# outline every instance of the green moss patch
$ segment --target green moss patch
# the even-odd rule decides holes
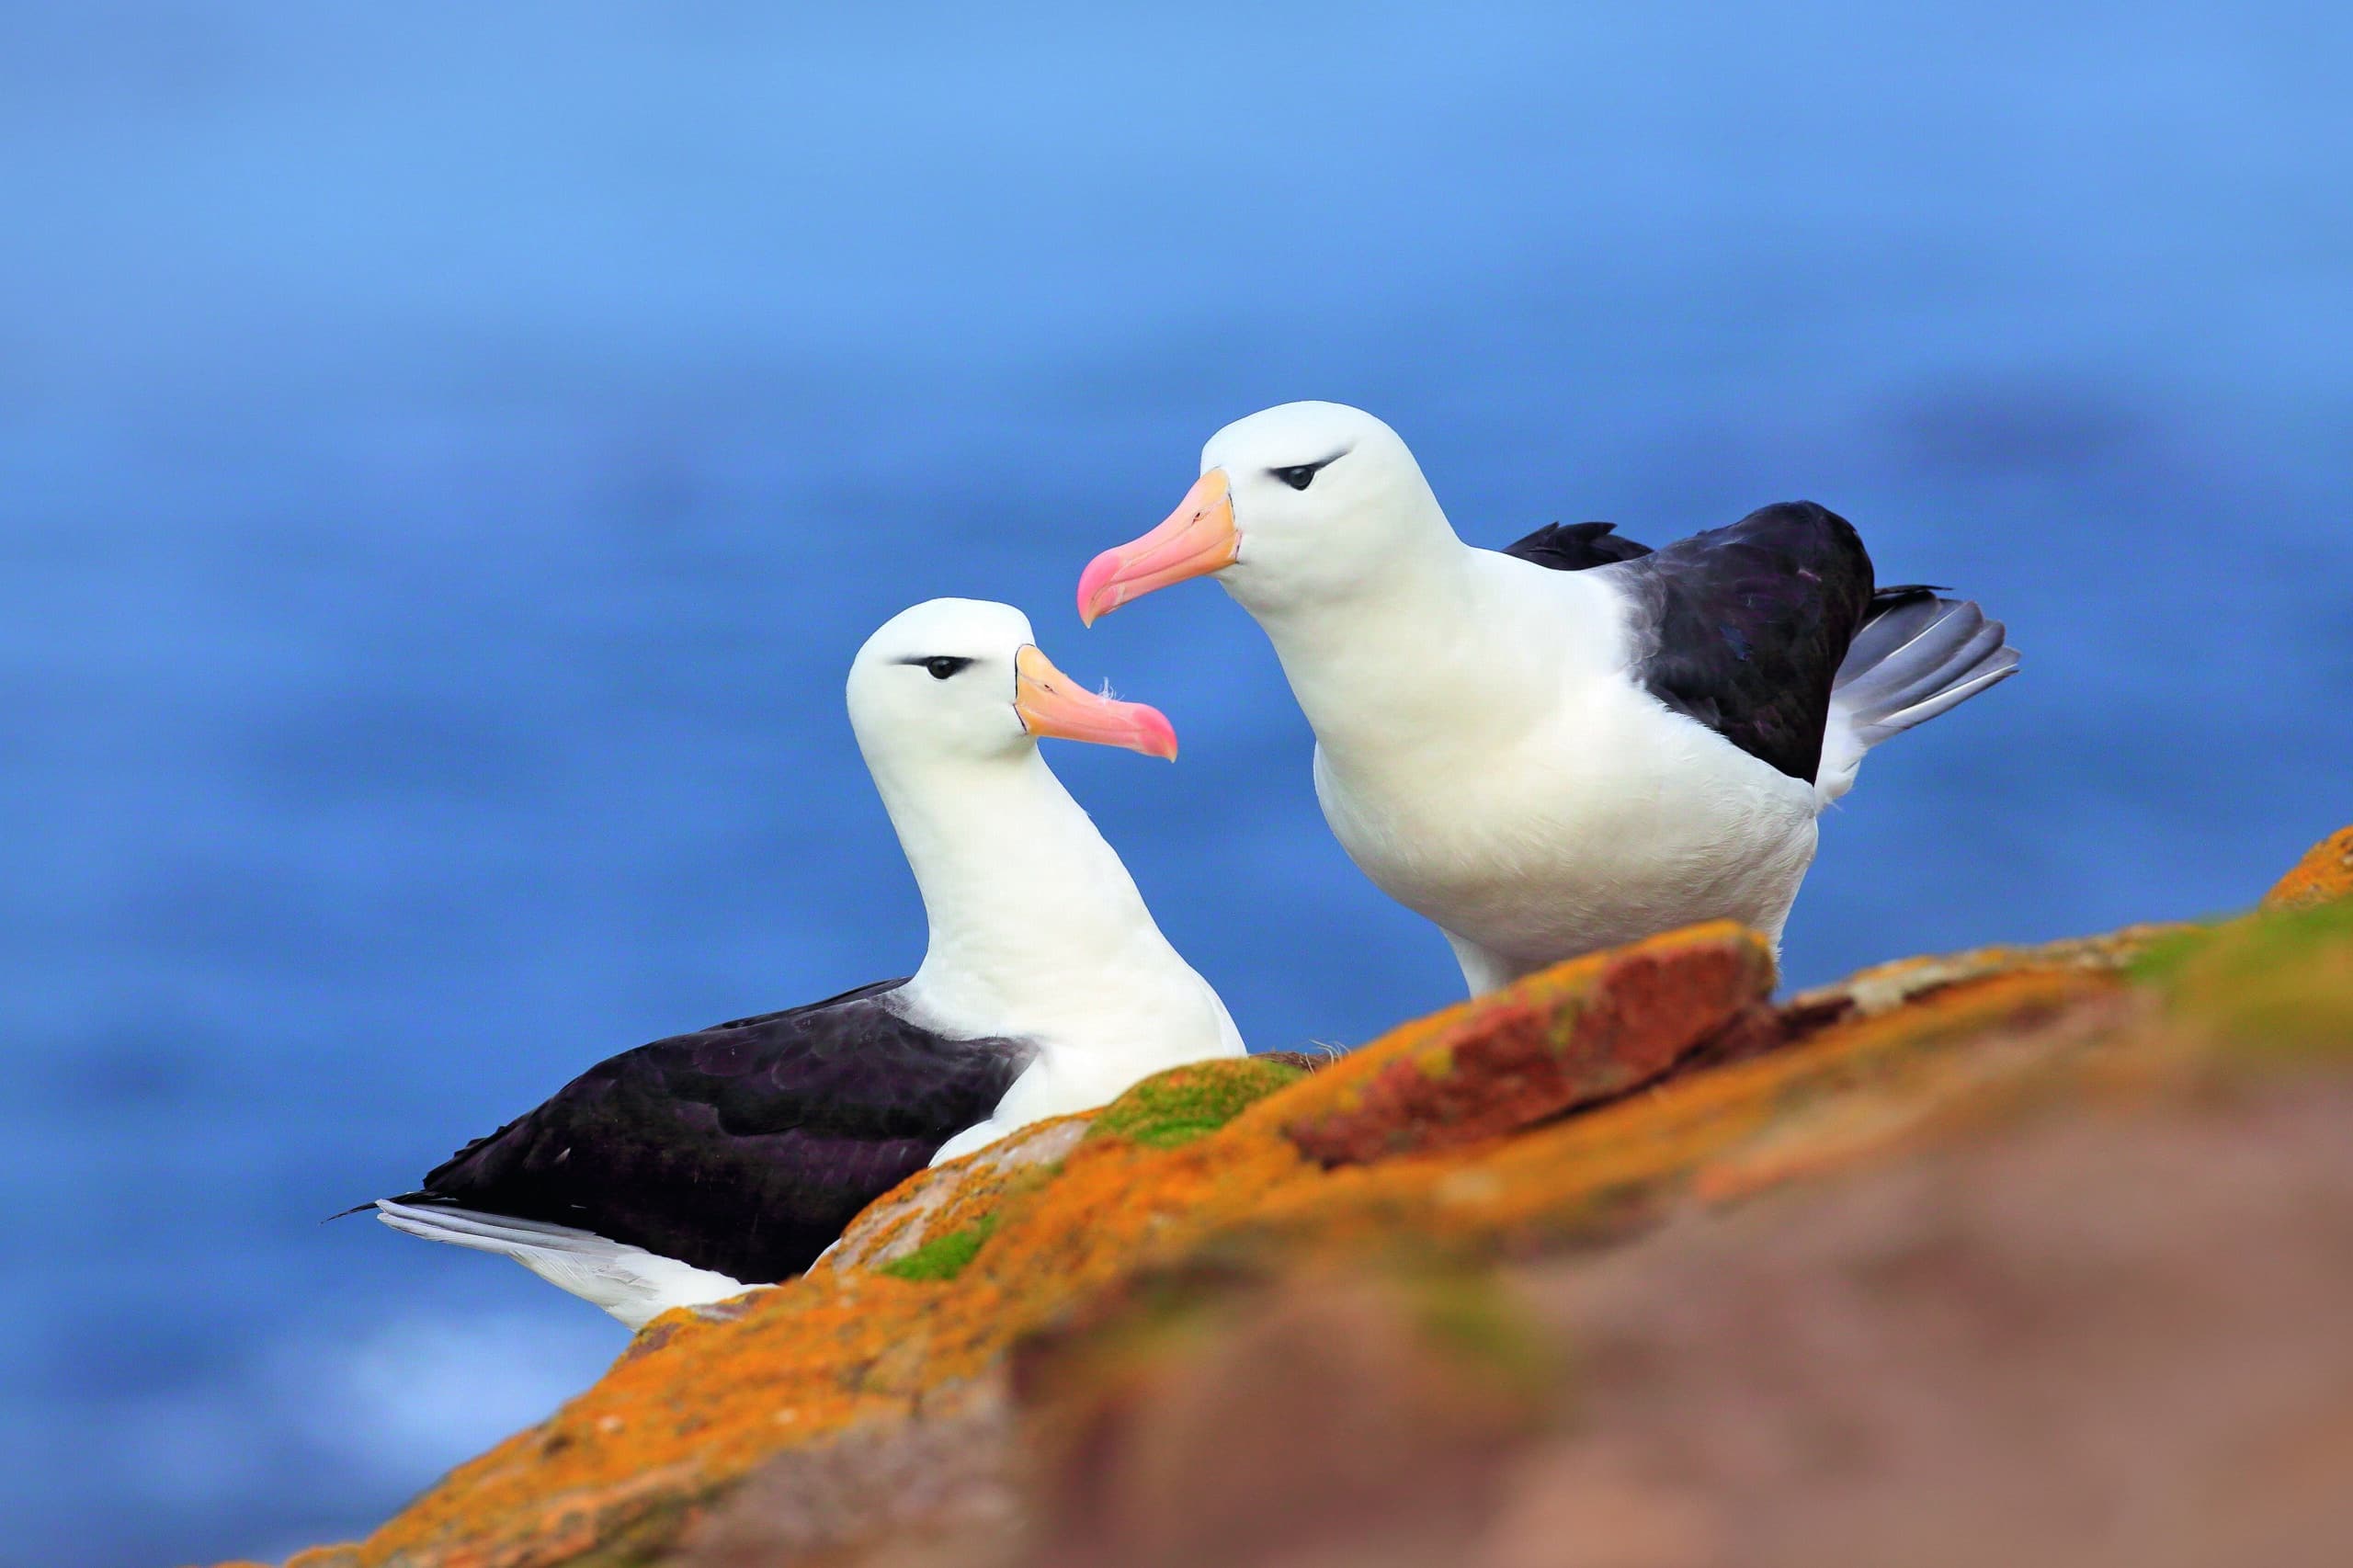
[[[973,1223],[927,1242],[904,1256],[879,1267],[878,1272],[909,1281],[936,1282],[953,1280],[969,1266],[996,1227],[998,1215],[991,1211]]]
[[[2268,1055],[2353,1057],[2353,902],[2261,914],[2163,943],[2132,967],[2133,978],[2165,992],[2173,1015],[2208,1035]]]
[[[2235,923],[2189,927],[2153,943],[2126,965],[2124,971],[2133,982],[2169,988],[2183,969],[2196,957],[2211,947],[2219,936],[2231,930]]]
[[[1243,1057],[1196,1063],[1164,1072],[1134,1086],[1095,1117],[1086,1139],[1120,1138],[1157,1150],[1176,1147],[1218,1130],[1252,1103],[1306,1076],[1302,1069],[1282,1062]]]

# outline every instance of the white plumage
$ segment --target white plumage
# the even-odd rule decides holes
[[[1734,744],[1747,716],[1711,711],[1706,662],[1728,660],[1729,697],[1755,705],[1764,650],[1742,642],[1746,600],[1733,594],[1723,624],[1691,629],[1712,568],[1684,547],[1653,555],[1637,546],[1566,571],[1461,542],[1402,439],[1377,418],[1340,404],[1283,404],[1225,427],[1203,449],[1200,481],[1165,524],[1090,564],[1078,594],[1085,619],[1184,577],[1211,574],[1264,627],[1316,738],[1313,782],[1327,821],[1352,859],[1382,890],[1443,929],[1474,994],[1562,959],[1703,919],[1735,918],[1778,939],[1816,846],[1815,815],[1850,785],[1863,753],[1880,739],[1942,711],[2011,672],[2017,657],[1975,608],[1920,596],[1867,626],[1842,666],[1834,647],[1816,660],[1813,729],[1802,744],[1779,729],[1780,749],[1807,748],[1805,777],[1764,759],[1772,745]],[[1786,533],[1819,526],[1826,544],[1819,618],[1870,602],[1869,562],[1842,519],[1793,506]],[[1790,634],[1807,635],[1804,582],[1766,583],[1799,604]],[[1724,647],[1669,644],[1722,636]]]

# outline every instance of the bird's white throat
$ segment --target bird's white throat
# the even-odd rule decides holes
[[[1387,559],[1336,596],[1293,600],[1258,592],[1244,578],[1227,585],[1268,635],[1292,690],[1330,762],[1343,767],[1438,766],[1449,756],[1484,756],[1520,739],[1530,724],[1556,714],[1563,684],[1621,664],[1622,614],[1606,594],[1518,561],[1463,545],[1439,517],[1426,545]]]
[[[1032,746],[984,759],[928,756],[904,765],[874,758],[873,778],[921,892],[930,933],[925,960],[903,994],[926,1021],[957,1032],[1015,1033],[1075,1045],[1096,1037],[1116,1045],[1124,1018],[1165,1005],[1164,990],[1201,983],[1161,935],[1124,865]]]

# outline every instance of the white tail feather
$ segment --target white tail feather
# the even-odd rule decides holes
[[[426,1240],[509,1256],[540,1278],[605,1311],[634,1330],[672,1307],[712,1303],[757,1289],[728,1277],[582,1230],[473,1210],[384,1199],[375,1204],[381,1222],[404,1233]]]

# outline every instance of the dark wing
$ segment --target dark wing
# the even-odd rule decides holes
[[[1551,524],[1504,548],[1502,553],[1529,561],[1552,570],[1578,571],[1633,559],[1653,553],[1647,546],[1615,535],[1613,523],[1591,521],[1574,525]]]
[[[901,1018],[887,1004],[893,981],[816,1004],[654,1042],[599,1062],[540,1106],[443,1163],[406,1201],[434,1202],[576,1227],[747,1282],[770,1282],[801,1272],[868,1202],[924,1166],[947,1139],[989,1116],[1030,1054],[1018,1041],[948,1040]]]
[[[1609,568],[1635,602],[1640,648],[1637,676],[1665,705],[1711,728],[1738,747],[1791,777],[1813,782],[1818,771],[1833,684],[1849,644],[1865,621],[1926,590],[1891,589],[1883,605],[1874,594],[1872,564],[1856,531],[1844,518],[1812,502],[1769,505],[1728,528],[1704,532]]]

